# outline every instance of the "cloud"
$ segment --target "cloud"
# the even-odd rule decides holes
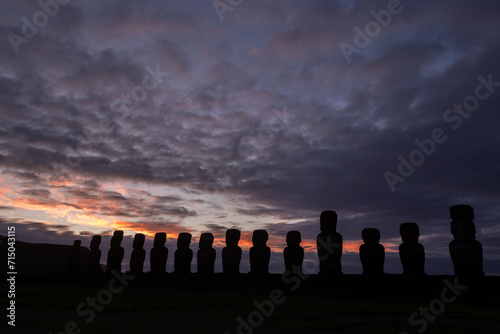
[[[383,240],[395,245],[400,222],[419,222],[427,248],[440,264],[448,255],[445,248],[450,239],[448,207],[462,202],[473,206],[477,213],[477,238],[483,243],[488,270],[498,271],[492,261],[497,248],[493,238],[500,236],[496,211],[499,163],[497,157],[500,90],[494,83],[487,99],[481,100],[477,110],[460,117],[461,125],[456,131],[444,118],[444,112],[474,95],[481,76],[499,82],[498,4],[490,2],[402,2],[403,9],[348,63],[338,44],[342,42],[353,44],[357,27],[362,29],[375,18],[369,12],[387,9],[387,0],[365,2],[311,1],[244,2],[220,20],[210,3],[194,5],[190,2],[90,1],[65,5],[16,55],[7,39],[0,46],[0,58],[5,66],[0,73],[0,156],[2,212],[6,218],[31,221],[34,210],[68,227],[75,234],[113,229],[114,221],[153,233],[163,226],[196,231],[211,227],[221,238],[225,227],[236,226],[248,231],[265,225],[280,248],[288,229],[297,229],[311,243],[318,231],[317,221],[320,211],[331,208],[339,213],[339,232],[354,245],[364,227],[380,228]],[[437,127],[448,137],[392,192],[383,174],[387,171],[398,174],[399,156],[407,159],[418,147],[414,141],[428,139]],[[22,34],[22,18],[41,9],[34,3],[0,4],[0,12],[5,13],[0,32]],[[154,89],[145,89],[150,67],[166,74]],[[31,229],[26,232],[53,240],[56,235]]]

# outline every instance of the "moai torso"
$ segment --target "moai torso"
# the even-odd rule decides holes
[[[419,226],[415,223],[402,223],[400,226],[400,232],[403,243],[399,247],[399,252],[400,258],[403,268],[403,274],[407,276],[417,276],[425,274],[424,266],[425,262],[425,254],[423,244],[418,243],[419,231]]]
[[[266,244],[268,239],[268,234],[266,230],[255,230],[252,237],[253,247],[251,247],[249,252],[250,260],[250,273],[260,275],[269,273],[269,265],[271,250]]]
[[[107,262],[107,273],[114,269],[118,272],[121,272],[121,263],[123,259],[124,255],[124,250],[122,246],[121,248],[121,243],[123,239],[123,231],[118,231],[117,229],[114,233],[111,239],[111,247],[108,253]]]
[[[304,249],[300,246],[301,240],[301,235],[299,231],[288,231],[286,238],[287,246],[284,250],[283,255],[284,253],[285,270],[292,272],[298,271],[302,271],[302,265],[304,257]]]
[[[168,250],[165,246],[166,240],[166,233],[160,232],[155,234],[154,243],[153,247],[150,252],[150,260],[151,272],[156,273],[162,273],[166,272],[166,264],[168,257]]]
[[[341,235],[336,232],[337,222],[338,217],[335,211],[328,210],[321,212],[320,219],[320,228],[321,232],[317,237],[317,249],[320,266],[320,274],[335,275],[342,274],[341,258],[343,250],[343,240]]]
[[[130,269],[131,273],[135,274],[139,274],[143,272],[144,263],[146,255],[146,252],[143,247],[145,240],[145,235],[140,233],[135,235],[133,243],[133,250],[131,254],[130,265]]]
[[[193,251],[189,248],[192,237],[190,233],[180,233],[177,240],[177,249],[174,255],[174,269],[175,273],[179,273],[183,274],[191,272],[191,264],[193,255]]]
[[[372,228],[365,228],[362,232],[362,238],[364,242],[360,247],[360,257],[363,269],[363,275],[367,275],[371,276],[384,274],[385,251],[383,245],[379,244],[380,238],[380,233],[378,229]]]
[[[454,236],[454,240],[450,242],[449,247],[450,254],[453,262],[455,275],[462,277],[478,277],[484,275],[483,268],[483,259],[482,244],[475,239],[476,231],[474,221],[474,213],[473,208],[467,205],[458,205],[450,207],[451,223],[451,232]]]
[[[71,273],[78,273],[79,271],[80,264],[81,260],[81,250],[80,252],[81,241],[79,240],[75,240],[73,246],[72,245],[72,250],[69,261],[68,272]]]
[[[214,237],[212,233],[202,233],[199,240],[199,249],[197,253],[197,272],[200,274],[210,274],[214,273],[214,267],[216,256],[216,252],[214,248],[212,248]]]
[[[241,233],[238,229],[228,229],[226,232],[226,247],[223,248],[222,253],[222,257],[223,273],[228,274],[236,274],[240,273],[239,266],[241,261],[242,253],[242,249],[237,245],[240,239]]]
[[[99,248],[101,241],[101,236],[99,235],[94,235],[91,240],[90,247],[90,252],[88,257],[87,268],[87,272],[90,273],[97,273],[101,272],[100,260],[101,258],[101,251]]]

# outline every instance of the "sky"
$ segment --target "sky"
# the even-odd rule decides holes
[[[268,244],[272,250],[270,270],[276,273],[284,272],[283,251],[287,231],[300,230],[306,255],[305,272],[317,273],[316,241],[321,210],[335,210],[339,217],[337,230],[344,238],[343,273],[360,273],[359,249],[362,228],[379,228],[386,253],[385,272],[401,274],[399,224],[412,221],[420,224],[420,240],[426,251],[427,274],[453,274],[448,245],[451,240],[449,206],[466,203],[475,209],[476,238],[483,245],[485,274],[500,275],[500,156],[500,20],[500,2],[491,0],[396,1],[190,0],[169,1],[93,0],[6,1],[0,3],[0,234],[6,235],[8,226],[16,225],[16,238],[24,242],[70,244],[77,238],[88,248],[92,234],[101,234],[104,264],[113,229],[124,230],[125,266],[127,270],[134,233],[147,234],[145,249],[149,252],[155,232],[167,232],[168,271],[172,270],[177,234],[185,231],[193,234],[191,248],[196,252],[200,233],[213,232],[217,252],[216,271],[221,271],[221,250],[228,227],[242,230],[242,272],[247,272],[252,230],[265,228],[270,234]]]

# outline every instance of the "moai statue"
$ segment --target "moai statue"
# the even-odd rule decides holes
[[[238,245],[241,236],[241,232],[236,229],[228,229],[226,232],[226,247],[223,248],[222,252],[222,256],[223,274],[240,274],[239,267],[241,261],[242,253],[242,249]]]
[[[78,273],[79,271],[80,264],[81,260],[81,253],[80,248],[81,244],[81,240],[75,240],[72,247],[72,251],[69,260],[68,272],[71,273]]]
[[[363,275],[379,275],[384,274],[384,269],[385,251],[383,245],[379,244],[380,238],[380,230],[373,228],[366,228],[362,230],[362,238],[364,242],[360,247],[359,252],[362,265],[363,269]]]
[[[179,273],[183,274],[191,272],[191,264],[193,255],[193,251],[189,248],[192,237],[190,233],[180,233],[177,240],[177,249],[174,255],[174,269],[175,273]]]
[[[166,233],[160,232],[155,234],[154,242],[153,247],[150,252],[150,265],[152,273],[166,273],[166,264],[168,256],[168,250],[165,246],[166,240]]]
[[[341,258],[343,250],[343,240],[341,235],[336,230],[338,217],[335,211],[328,210],[321,212],[320,219],[320,228],[321,232],[317,237],[317,250],[320,263],[320,274],[325,275],[341,275],[342,273]]]
[[[301,233],[298,231],[289,231],[286,236],[287,247],[284,250],[283,255],[284,253],[285,270],[292,272],[302,272],[302,265],[304,257],[304,249],[300,246],[301,240]]]
[[[145,242],[145,235],[140,233],[135,234],[133,242],[133,250],[131,254],[130,265],[130,272],[137,275],[143,273],[144,262],[146,256],[146,252],[143,247]]]
[[[254,230],[252,238],[253,245],[250,249],[249,253],[250,261],[250,273],[260,275],[265,274],[269,274],[269,265],[271,252],[270,248],[265,244],[268,240],[268,234],[266,230]]]
[[[455,205],[450,207],[451,225],[451,232],[455,239],[449,243],[449,249],[454,268],[455,275],[461,277],[470,278],[483,276],[483,257],[482,244],[475,239],[476,231],[474,221],[474,212],[472,207],[468,205]]]
[[[214,265],[216,257],[216,249],[212,248],[214,237],[212,233],[202,233],[199,239],[199,249],[197,253],[197,272],[200,274],[214,274]]]
[[[113,233],[110,244],[111,248],[108,252],[107,263],[107,272],[111,272],[114,268],[117,272],[121,272],[121,263],[123,259],[124,255],[124,250],[122,246],[121,248],[121,243],[123,239],[123,231],[117,230]]]
[[[402,238],[402,243],[399,247],[399,254],[403,269],[403,275],[410,276],[418,276],[425,275],[424,265],[425,261],[425,254],[423,244],[418,243],[419,231],[419,226],[415,223],[408,222],[400,224],[400,234]]]
[[[101,241],[101,236],[99,235],[94,235],[91,240],[90,247],[90,252],[88,257],[87,268],[87,272],[90,273],[100,273],[102,270],[100,264],[101,255],[101,251],[99,248]]]

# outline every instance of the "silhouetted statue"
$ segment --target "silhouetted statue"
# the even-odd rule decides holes
[[[133,242],[133,250],[131,254],[130,265],[130,269],[131,273],[136,274],[144,273],[143,272],[144,263],[146,255],[146,252],[143,247],[145,242],[145,235],[140,233],[135,234]]]
[[[214,265],[216,257],[216,249],[212,248],[214,237],[212,233],[202,233],[199,240],[199,249],[197,253],[197,272],[200,274],[210,274],[214,273]]]
[[[123,259],[124,255],[124,250],[122,246],[121,248],[121,243],[123,239],[123,231],[118,230],[114,232],[110,242],[111,247],[108,252],[107,263],[107,273],[114,269],[118,272],[121,272],[121,263]]]
[[[362,265],[363,269],[363,275],[379,275],[384,274],[384,269],[385,251],[383,245],[379,244],[380,238],[380,230],[373,228],[366,228],[362,230],[362,238],[364,242],[360,247],[359,252]]]
[[[222,253],[222,257],[223,273],[228,274],[236,274],[240,273],[239,266],[241,261],[242,253],[242,249],[238,245],[241,236],[241,232],[236,229],[228,229],[226,232],[226,247],[223,248]]]
[[[407,222],[400,225],[400,233],[403,242],[399,247],[399,252],[400,258],[403,268],[403,274],[409,276],[417,276],[425,274],[424,266],[425,260],[425,254],[423,245],[418,242],[418,237],[420,236],[419,227],[416,223]]]
[[[174,255],[174,269],[175,273],[179,273],[183,274],[191,272],[191,264],[193,255],[193,251],[189,248],[192,237],[190,233],[180,233],[177,240],[177,249]]]
[[[456,276],[470,278],[484,275],[483,268],[483,253],[481,243],[474,239],[476,231],[474,221],[474,212],[472,207],[468,205],[455,205],[450,207],[451,225],[451,232],[454,236],[454,240],[450,242],[449,247],[450,254],[454,265],[454,271]]]
[[[250,249],[249,253],[250,257],[250,273],[260,275],[269,273],[269,265],[271,252],[270,248],[266,244],[268,238],[268,234],[266,230],[254,230],[252,238],[253,245]]]
[[[72,247],[72,250],[69,261],[68,270],[69,273],[78,273],[79,271],[80,264],[81,260],[81,253],[80,248],[81,244],[81,240],[75,240]]]
[[[166,233],[160,232],[155,234],[154,242],[153,247],[150,252],[150,265],[152,273],[166,273],[166,264],[168,256],[168,250],[165,246],[166,240]]]
[[[320,274],[333,275],[338,275],[342,274],[341,258],[343,250],[343,240],[341,235],[336,230],[338,217],[335,211],[328,210],[321,212],[320,219],[320,228],[321,232],[317,237],[317,250],[320,263]]]
[[[101,236],[99,235],[94,235],[91,240],[90,247],[90,252],[88,257],[87,268],[87,272],[90,273],[99,273],[103,270],[102,269],[100,265],[101,254],[101,250],[99,248],[101,241]]]
[[[302,271],[302,265],[304,257],[304,249],[300,246],[301,240],[301,233],[298,231],[289,231],[286,236],[287,247],[284,250],[283,255],[284,253],[285,270],[294,272],[293,266],[298,267],[297,271]]]

